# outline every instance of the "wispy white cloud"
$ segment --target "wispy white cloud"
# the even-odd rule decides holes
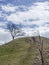
[[[12,12],[12,13],[20,11],[27,11],[28,10],[27,6],[23,5],[19,6],[15,6],[12,4],[8,4],[6,5],[2,5],[0,6],[2,10],[3,11],[8,12]]]
[[[16,11],[16,7],[11,4],[6,4],[8,5],[2,5],[1,8],[3,11],[8,12],[15,12]]]
[[[42,3],[38,2],[39,3],[33,3],[35,4],[30,7],[28,7],[28,11],[22,12],[18,11],[18,12],[13,13],[6,17],[8,21],[11,21],[17,24],[18,23],[25,23],[26,25],[27,21],[29,23],[31,24],[30,25],[34,23],[38,25],[41,25],[47,22],[48,20],[49,22],[49,13],[48,8],[49,10],[49,6],[48,2],[40,2]],[[33,19],[30,23],[29,21],[29,19]],[[26,20],[26,22],[23,21]],[[34,6],[35,5],[37,6]],[[39,20],[36,20],[37,19]],[[40,22],[40,23],[39,24],[39,22]]]
[[[6,26],[6,23],[8,22],[4,22],[0,21],[0,26]]]

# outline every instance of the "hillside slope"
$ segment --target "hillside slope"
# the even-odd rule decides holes
[[[41,60],[39,50],[39,44],[37,42],[33,42],[32,39],[33,38],[19,38],[21,39],[16,39],[4,45],[0,46],[0,65],[41,65]],[[44,57],[45,65],[49,65],[49,39],[48,38],[44,38],[42,37],[40,38],[44,40]],[[35,41],[39,40],[37,36],[35,39],[37,40]]]

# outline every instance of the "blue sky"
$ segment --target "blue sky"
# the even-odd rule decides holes
[[[34,33],[36,30],[36,33],[38,29],[39,31],[41,36],[49,37],[49,0],[0,0],[0,43],[2,43],[2,44],[11,40],[12,39],[10,34],[7,30],[6,27],[7,23],[13,23],[17,25],[22,29],[25,34],[25,36],[28,36],[37,35],[37,32],[36,34]]]

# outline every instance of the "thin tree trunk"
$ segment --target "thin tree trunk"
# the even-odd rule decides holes
[[[39,50],[40,52],[41,59],[42,65],[44,65],[44,61],[43,54],[42,50]]]
[[[14,41],[14,36],[12,37],[13,39]]]
[[[43,52],[43,39],[42,41],[39,35],[40,42],[40,46],[39,50],[41,58],[42,65],[44,65],[44,61]]]

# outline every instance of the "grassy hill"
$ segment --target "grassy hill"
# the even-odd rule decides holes
[[[32,38],[27,38],[29,37],[25,38],[22,38],[16,39],[8,43],[1,46],[0,47],[0,65],[41,65],[41,60],[39,50],[39,43],[35,42],[32,41]],[[45,65],[49,65],[49,39],[47,38],[42,37],[40,38],[44,40],[44,57]],[[37,37],[35,37],[36,41],[39,41],[39,38]]]

